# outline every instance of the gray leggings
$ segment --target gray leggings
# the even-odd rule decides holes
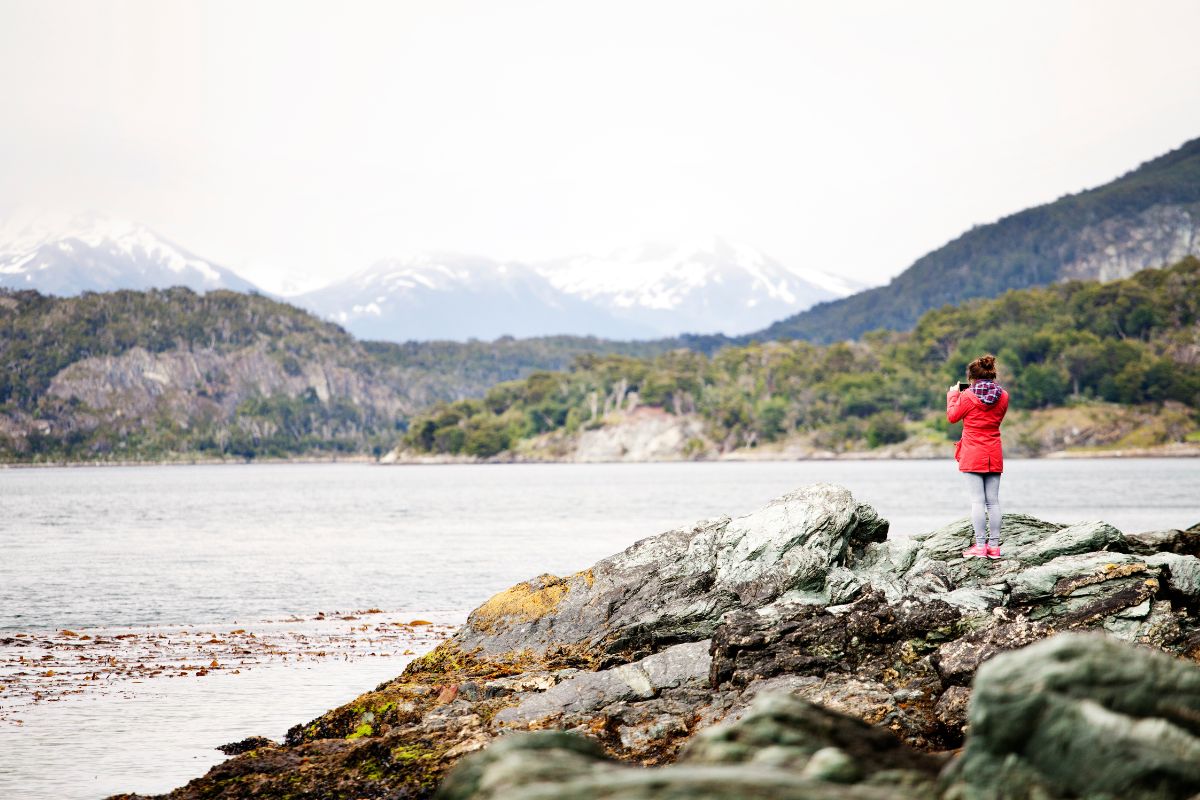
[[[990,544],[998,547],[1002,515],[999,498],[1000,473],[983,473],[965,472],[965,476],[971,508],[971,519],[974,531],[975,543],[979,545]],[[985,528],[985,512],[987,523]]]

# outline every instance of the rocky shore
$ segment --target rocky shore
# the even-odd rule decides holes
[[[708,519],[649,538],[572,576],[543,575],[507,589],[476,609],[455,635],[375,690],[290,731],[285,742],[249,741],[243,751],[167,798],[420,798],[438,791],[446,798],[940,798],[944,800],[1099,797],[1186,798],[1200,792],[1200,626],[1200,528],[1127,535],[1100,521],[1064,526],[1013,513],[1004,519],[1004,560],[962,560],[969,533],[965,520],[913,538],[887,539],[888,522],[839,486],[803,487],[744,517]]]

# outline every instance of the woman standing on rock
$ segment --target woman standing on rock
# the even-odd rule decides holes
[[[999,500],[999,486],[1003,463],[1000,427],[1009,403],[1009,393],[996,384],[995,356],[984,355],[971,362],[967,369],[969,388],[963,390],[960,383],[952,386],[947,393],[947,419],[951,424],[963,419],[963,431],[955,451],[955,457],[967,482],[975,544],[963,552],[964,557],[1001,558],[999,535],[1002,515]]]

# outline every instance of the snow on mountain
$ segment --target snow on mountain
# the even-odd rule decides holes
[[[384,260],[326,287],[285,298],[338,323],[361,338],[396,340],[462,339],[569,334],[625,339],[644,339],[688,333],[723,333],[734,335],[756,330],[825,300],[846,296],[861,287],[822,272],[790,269],[749,246],[714,238],[686,244],[642,244],[602,256],[585,255],[537,264],[526,264],[451,253],[428,253]],[[200,292],[216,289],[258,291],[254,285],[226,269],[190,253],[138,223],[93,216],[52,223],[11,219],[0,225],[0,287],[37,290],[60,296],[84,292],[186,286]]]
[[[561,292],[599,305],[620,318],[655,330],[663,336],[685,332],[739,334],[760,329],[771,322],[827,300],[846,296],[861,288],[852,282],[817,270],[792,270],[750,246],[715,237],[704,241],[680,244],[651,243],[625,248],[601,257],[585,255],[541,264],[537,269]]]
[[[496,261],[481,257],[447,253],[428,253],[384,260],[329,286],[288,299],[340,324],[360,338],[400,341],[412,339],[492,339],[506,335],[521,337],[557,334],[593,335],[612,338],[647,338],[655,332],[634,322],[621,321],[594,304],[558,291],[546,278],[521,263]]]
[[[10,220],[0,227],[0,286],[16,289],[35,289],[44,293],[67,296],[89,291],[160,288],[185,286],[200,292],[216,289],[258,291],[254,285],[226,269],[194,255],[138,223],[102,217],[86,216],[55,224],[38,221]]]

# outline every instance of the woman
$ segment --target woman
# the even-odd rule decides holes
[[[1003,462],[1000,426],[1009,405],[1009,394],[996,383],[995,356],[985,355],[969,363],[967,370],[969,388],[961,392],[957,383],[947,392],[947,419],[951,424],[963,419],[963,431],[955,451],[955,457],[967,482],[975,540],[974,546],[962,552],[964,558],[983,557],[994,559],[1001,558],[999,535],[1001,522],[1001,513],[998,495]]]

